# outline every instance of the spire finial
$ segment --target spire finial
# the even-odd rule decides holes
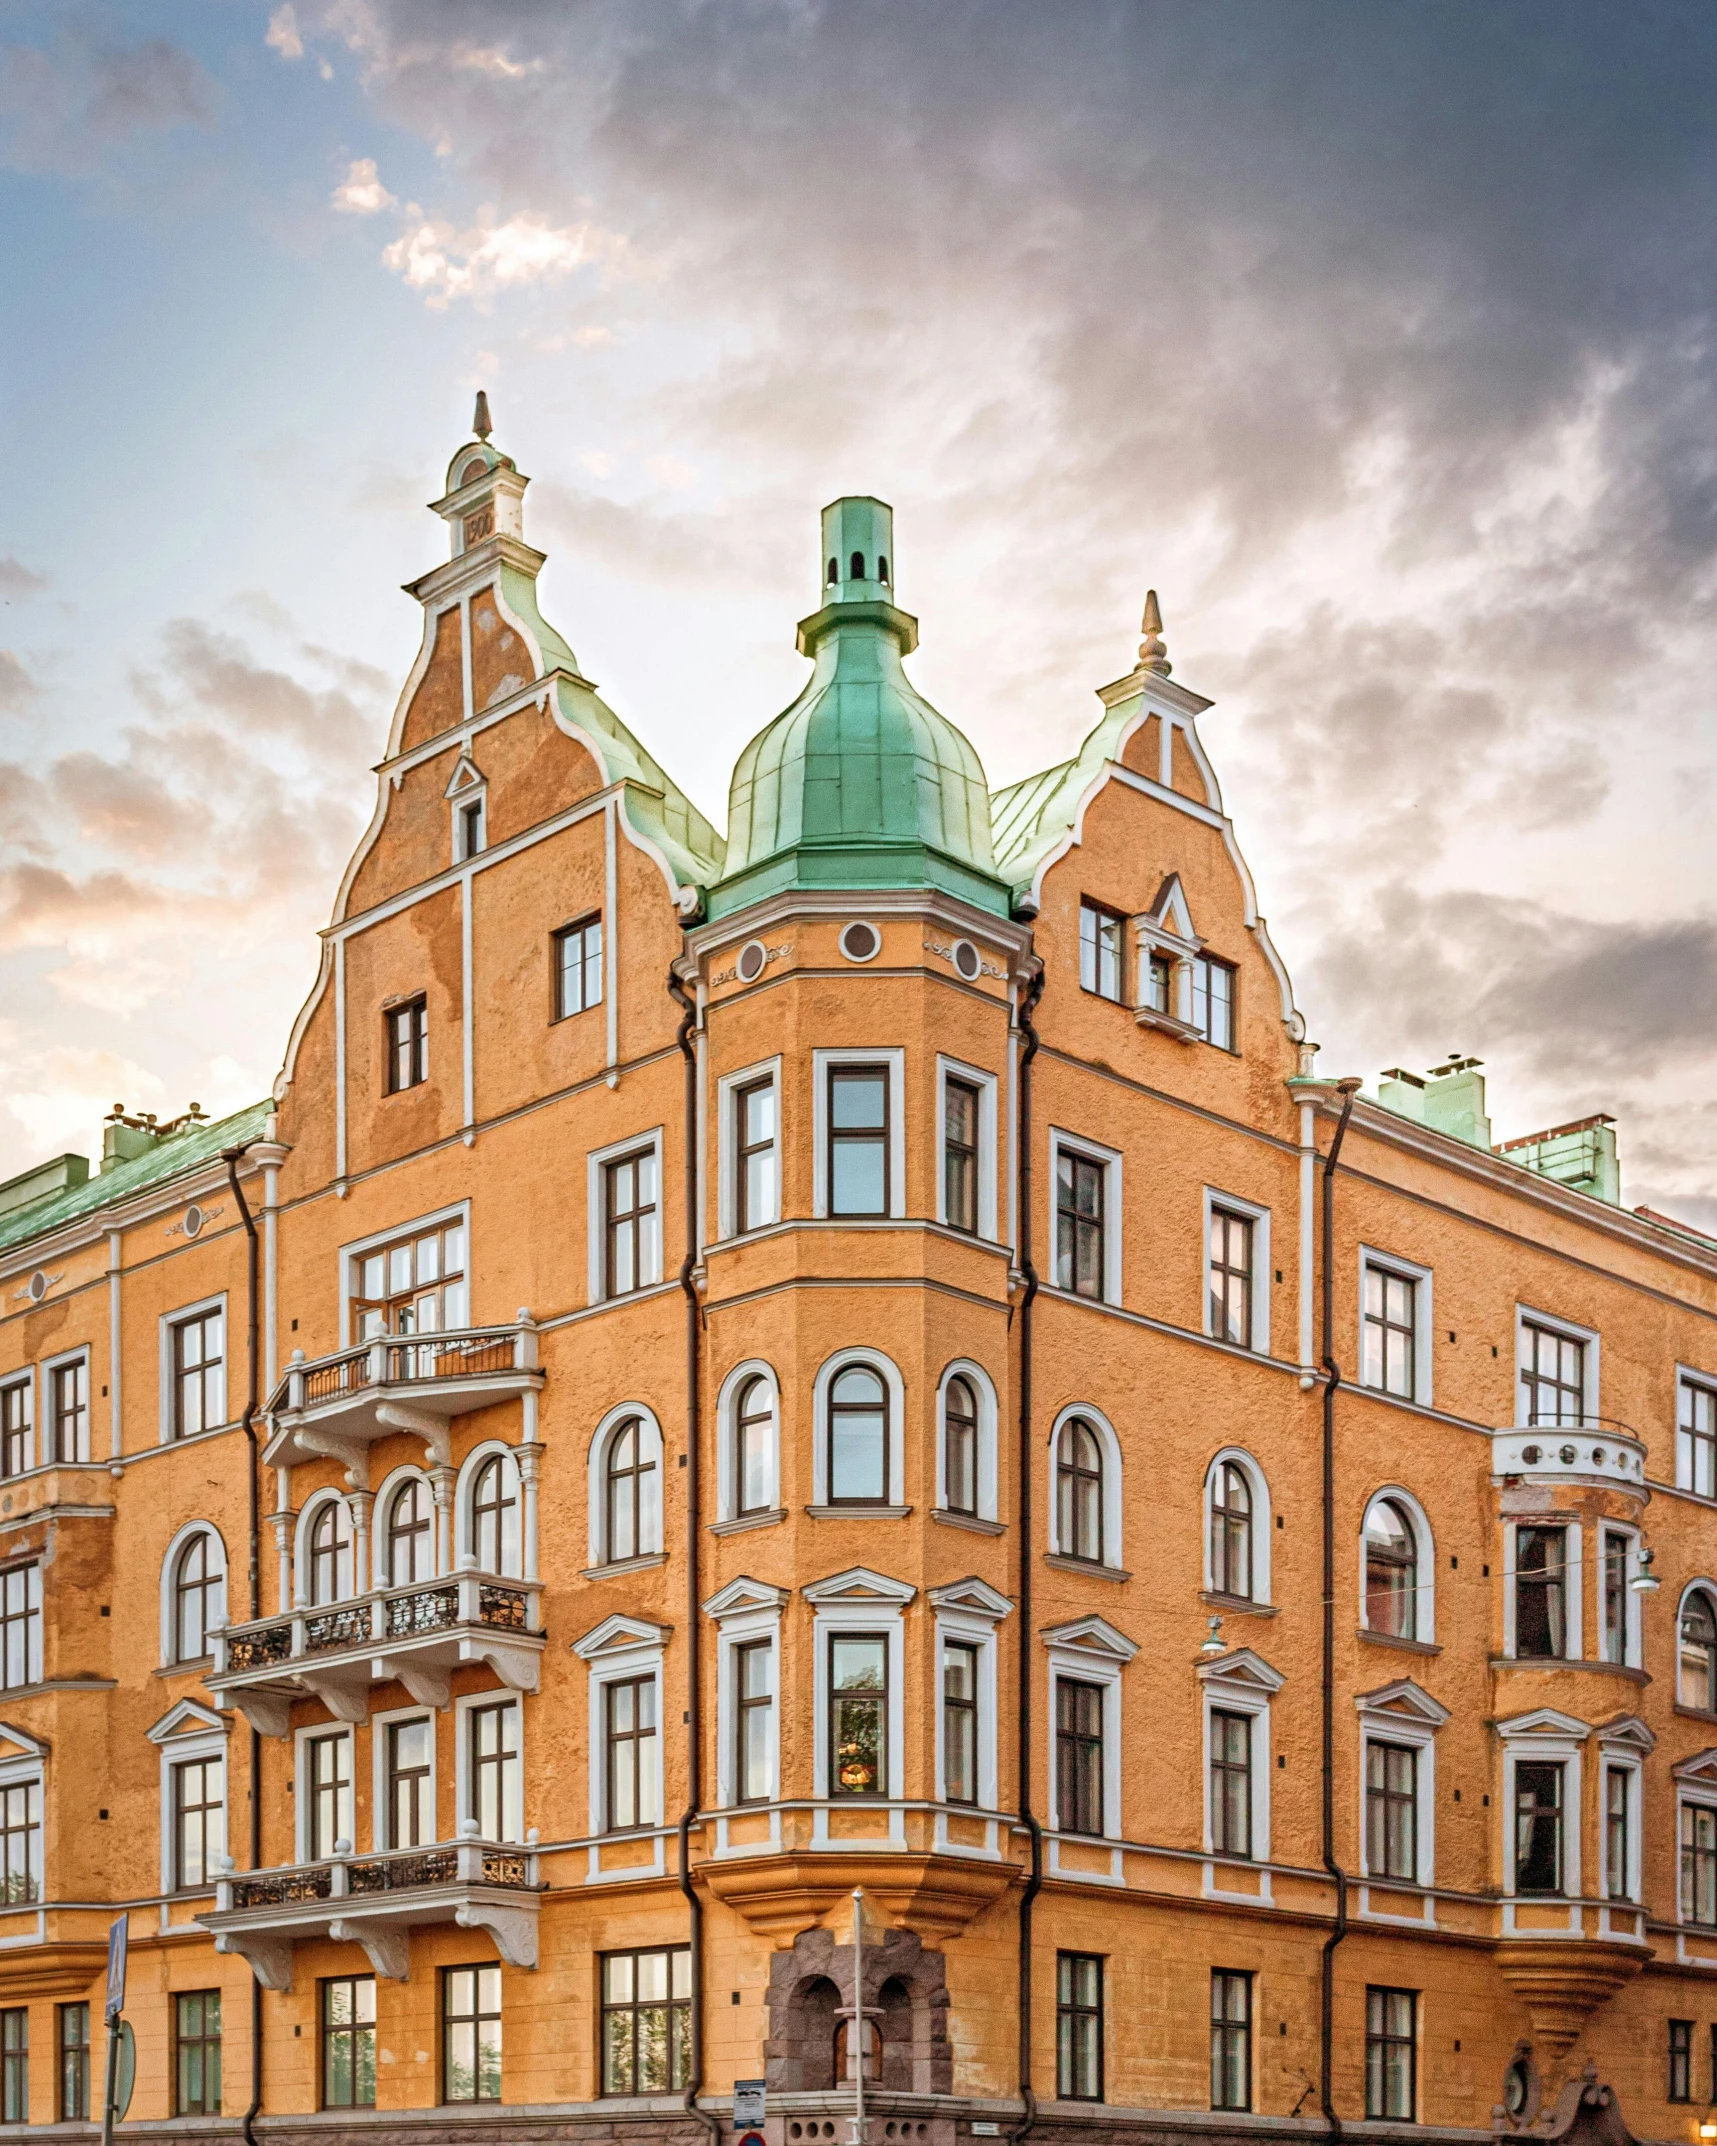
[[[476,395],[472,429],[476,437],[487,443],[492,429],[492,424],[486,391],[479,388]]]
[[[1166,645],[1162,637],[1162,620],[1156,591],[1150,588],[1147,592],[1141,624],[1143,636],[1139,650],[1139,666],[1163,676],[1168,676],[1173,668],[1167,658]]]

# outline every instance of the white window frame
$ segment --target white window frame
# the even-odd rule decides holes
[[[358,1269],[365,1254],[398,1240],[461,1223],[465,1234],[467,1310],[473,1316],[474,1254],[470,1200],[461,1200],[368,1234],[339,1248],[340,1303],[339,1308],[339,1328],[342,1349],[355,1345],[351,1327],[351,1304],[357,1293]]]
[[[1354,1703],[1360,1721],[1359,1788],[1359,1840],[1361,1877],[1382,1887],[1415,1885],[1427,1889],[1435,1884],[1435,1823],[1436,1817],[1435,1758],[1437,1733],[1449,1717],[1449,1711],[1411,1680],[1403,1679],[1378,1691],[1356,1695]],[[1412,1748],[1417,1754],[1415,1773],[1415,1873],[1409,1879],[1371,1871],[1369,1861],[1368,1788],[1369,1749],[1374,1743]]]
[[[1061,1681],[1073,1681],[1102,1688],[1103,1787],[1103,1831],[1100,1835],[1066,1834],[1068,1840],[1118,1840],[1125,1837],[1122,1822],[1122,1679],[1126,1662],[1106,1649],[1100,1653],[1044,1634],[1049,1649],[1046,1807],[1050,1832],[1063,1835],[1058,1792],[1058,1691]]]
[[[38,1466],[95,1466],[94,1410],[96,1395],[91,1347],[86,1342],[41,1360],[37,1367],[40,1407],[37,1413],[35,1431]],[[50,1461],[46,1453],[46,1442],[52,1427],[52,1401],[54,1374],[80,1361],[84,1364],[86,1376],[86,1395],[90,1448],[89,1462],[54,1460]]]
[[[1053,1125],[1049,1128],[1049,1163],[1044,1274],[1053,1277],[1057,1271],[1058,1212],[1057,1193],[1060,1156],[1063,1150],[1099,1164],[1104,1169],[1104,1205],[1103,1290],[1098,1302],[1117,1305],[1122,1301],[1123,1271],[1123,1157],[1121,1152]],[[1056,1293],[1080,1303],[1092,1302],[1050,1282]]]
[[[813,1846],[833,1846],[828,1830],[829,1813],[832,1808],[874,1809],[882,1802],[897,1806],[904,1794],[905,1768],[904,1610],[917,1594],[916,1587],[858,1566],[800,1590],[813,1607],[812,1633],[814,1677],[813,1795],[817,1798],[813,1829]],[[836,1798],[829,1794],[829,1640],[840,1632],[875,1632],[884,1636],[888,1651],[887,1782],[884,1797],[868,1799]],[[905,1846],[897,1808],[891,1812],[889,1846]]]
[[[946,1399],[949,1382],[958,1375],[971,1386],[977,1406],[976,1514],[956,1514],[955,1519],[976,1518],[993,1522],[999,1519],[998,1486],[998,1434],[999,1408],[994,1385],[982,1367],[968,1358],[956,1358],[945,1366],[938,1381],[936,1401],[936,1451],[935,1508],[938,1513],[947,1513]]]
[[[487,780],[478,772],[475,779],[447,793],[450,812],[450,853],[452,863],[457,866],[472,863],[490,847],[487,807]],[[482,809],[481,839],[476,849],[469,848],[465,836],[465,815],[474,803]],[[468,761],[462,761],[462,765],[473,765]]]
[[[221,1422],[189,1435],[193,1438],[228,1428],[234,1420],[231,1409],[233,1362],[227,1292],[221,1291],[161,1314],[158,1321],[158,1444],[186,1443],[175,1437],[173,1420],[176,1385],[174,1370],[174,1334],[181,1324],[218,1311],[222,1321],[223,1416]]]
[[[1381,1501],[1396,1507],[1409,1526],[1414,1541],[1415,1563],[1414,1633],[1409,1644],[1434,1644],[1436,1640],[1436,1553],[1434,1531],[1419,1499],[1399,1483],[1384,1483],[1369,1494],[1362,1510],[1358,1543],[1358,1622],[1360,1630],[1370,1630],[1366,1578],[1367,1559],[1366,1524],[1373,1509]],[[1391,1641],[1396,1635],[1380,1634]],[[1514,1600],[1511,1586],[1508,1599]]]
[[[591,1833],[609,1839],[630,1837],[663,1825],[666,1788],[667,1724],[664,1705],[664,1677],[665,1645],[659,1640],[615,1648],[590,1663],[588,1680],[589,1824]],[[610,1832],[607,1806],[606,1689],[612,1685],[646,1678],[653,1680],[656,1697],[658,1809],[638,1827]]]
[[[206,1519],[194,1519],[181,1526],[172,1538],[164,1553],[160,1569],[160,1665],[165,1669],[177,1671],[186,1668],[176,1657],[177,1623],[176,1569],[181,1555],[194,1537],[201,1535],[211,1538],[219,1558],[226,1622],[231,1623],[231,1604],[226,1591],[230,1589],[231,1575],[224,1540],[215,1524]]]
[[[1413,1349],[1413,1392],[1407,1396],[1394,1395],[1385,1388],[1368,1384],[1360,1374],[1354,1382],[1365,1392],[1387,1401],[1422,1407],[1433,1406],[1434,1376],[1434,1270],[1389,1251],[1362,1243],[1359,1250],[1356,1363],[1362,1375],[1364,1356],[1366,1278],[1373,1268],[1415,1284],[1415,1327]],[[1518,1388],[1519,1369],[1517,1360],[1515,1375]]]
[[[900,1220],[906,1217],[905,1050],[899,1047],[857,1048],[813,1049],[813,1125],[814,1147],[813,1214],[816,1219],[833,1219],[848,1225]],[[888,1146],[889,1202],[886,1217],[834,1217],[830,1215],[828,1173],[828,1074],[835,1067],[872,1065],[886,1068],[888,1086],[889,1136]]]
[[[1050,1555],[1074,1558],[1076,1553],[1064,1547],[1059,1540],[1058,1477],[1059,1446],[1064,1426],[1075,1417],[1086,1420],[1097,1433],[1103,1460],[1102,1524],[1103,1530],[1101,1569],[1122,1569],[1124,1565],[1122,1536],[1124,1507],[1120,1442],[1111,1423],[1101,1410],[1083,1401],[1066,1404],[1053,1420],[1048,1447],[1048,1471],[1046,1525]],[[1089,1560],[1079,1559],[1080,1564],[1089,1566]]]
[[[1683,1473],[1684,1434],[1681,1422],[1681,1401],[1684,1389],[1692,1386],[1717,1395],[1717,1374],[1679,1362],[1676,1366],[1675,1420],[1676,1457],[1675,1474],[1676,1488],[1699,1499],[1717,1497],[1717,1479],[1711,1493],[1702,1493],[1693,1487],[1690,1467]]]
[[[663,1129],[660,1125],[587,1152],[588,1301],[592,1305],[629,1301],[660,1285],[667,1266],[667,1205],[663,1158]],[[606,1169],[609,1164],[653,1149],[658,1189],[657,1206],[660,1271],[648,1281],[641,1278],[636,1288],[616,1296],[609,1293],[606,1266]]]
[[[427,1494],[431,1531],[431,1580],[443,1577],[440,1554],[441,1512],[434,1495],[434,1483],[426,1469],[416,1464],[402,1464],[389,1472],[374,1495],[371,1511],[371,1527],[368,1546],[371,1569],[368,1585],[379,1591],[393,1585],[386,1572],[387,1554],[388,1512],[396,1495],[409,1480],[415,1480]]]
[[[717,1078],[718,1133],[718,1239],[725,1240],[738,1236],[740,1133],[737,1115],[739,1091],[769,1082],[773,1090],[775,1115],[776,1213],[769,1224],[754,1224],[755,1231],[779,1225],[783,1215],[784,1174],[783,1059],[779,1054]]]
[[[1213,1818],[1211,1716],[1218,1711],[1250,1718],[1251,1837],[1249,1862],[1262,1866],[1271,1860],[1271,1705],[1284,1680],[1280,1674],[1249,1649],[1240,1649],[1199,1668],[1197,1673],[1202,1689],[1202,1843],[1204,1855],[1215,1858]],[[1232,1860],[1225,1852],[1220,1860]]]
[[[25,1468],[18,1473],[27,1474],[43,1463],[38,1424],[37,1366],[32,1365],[0,1380],[0,1394],[22,1389],[26,1395],[25,1412],[27,1443]]]
[[[1220,1209],[1252,1222],[1250,1293],[1253,1329],[1244,1345],[1248,1353],[1267,1357],[1270,1352],[1270,1320],[1272,1283],[1270,1209],[1255,1202],[1207,1185],[1203,1191],[1203,1257],[1200,1275],[1202,1330],[1208,1338],[1216,1339],[1211,1316],[1209,1275],[1214,1211]]]
[[[518,1765],[518,1807],[510,1844],[528,1845],[525,1820],[527,1769],[526,1719],[521,1693],[504,1684],[487,1689],[458,1695],[453,1702],[455,1740],[453,1758],[456,1798],[456,1829],[462,1836],[475,1822],[470,1774],[468,1718],[476,1708],[504,1703],[514,1708],[517,1725]],[[503,1823],[503,1836],[509,1830]]]
[[[158,1749],[159,1864],[161,1893],[173,1895],[176,1851],[173,1769],[179,1764],[221,1759],[223,1837],[231,1851],[231,1776],[228,1727],[209,1708],[194,1700],[181,1700],[146,1733]],[[15,1761],[0,1767],[0,1786],[22,1785],[33,1777],[42,1783],[43,1841],[45,1862],[47,1814],[43,1763],[39,1761]],[[211,1871],[202,1890],[213,1894],[218,1873]]]
[[[1528,1896],[1529,1903],[1553,1899],[1580,1900],[1583,1821],[1582,1747],[1592,1734],[1589,1725],[1547,1708],[1495,1724],[1503,1749],[1502,1811],[1504,1896],[1510,1907],[1517,1898],[1515,1860],[1515,1769],[1518,1761],[1560,1763],[1565,1767],[1562,1811],[1563,1884],[1560,1894]]]
[[[717,1625],[717,1804],[724,1812],[760,1812],[779,1801],[781,1793],[780,1718],[782,1699],[781,1623],[788,1592],[741,1578],[704,1602],[703,1611]],[[773,1693],[766,1740],[768,1780],[765,1803],[738,1801],[736,1751],[738,1716],[737,1659],[741,1647],[765,1641],[772,1650]],[[778,1831],[778,1822],[772,1812],[772,1835]]]
[[[325,1487],[309,1496],[298,1514],[293,1533],[292,1606],[295,1610],[320,1610],[335,1607],[335,1602],[311,1604],[307,1592],[310,1573],[310,1535],[316,1516],[326,1504],[339,1503],[346,1507],[347,1525],[352,1537],[352,1593],[335,1599],[339,1602],[356,1602],[366,1591],[367,1575],[361,1570],[363,1539],[357,1530],[355,1517],[346,1494],[335,1487]]]
[[[717,1523],[740,1519],[737,1503],[739,1492],[735,1462],[738,1396],[754,1377],[765,1380],[771,1396],[772,1431],[768,1444],[767,1467],[769,1482],[767,1506],[742,1517],[758,1524],[781,1515],[781,1398],[779,1381],[773,1367],[763,1358],[748,1358],[728,1372],[719,1389],[715,1413],[717,1429]]]
[[[429,1788],[433,1838],[440,1844],[440,1745],[436,1709],[410,1704],[376,1713],[370,1717],[372,1760],[371,1810],[373,1853],[392,1853],[395,1846],[386,1837],[391,1827],[392,1812],[388,1796],[387,1755],[388,1730],[393,1725],[426,1719],[431,1727]]]
[[[453,1533],[455,1570],[467,1556],[474,1558],[471,1500],[478,1475],[487,1460],[500,1454],[512,1464],[521,1507],[520,1548],[521,1573],[495,1575],[501,1578],[535,1578],[537,1574],[537,1500],[534,1482],[521,1463],[518,1449],[503,1440],[490,1439],[473,1448],[459,1468],[454,1490]]]
[[[1581,1521],[1559,1514],[1546,1514],[1542,1520],[1526,1518],[1505,1522],[1504,1656],[1509,1659],[1538,1660],[1517,1655],[1516,1594],[1518,1529],[1523,1526],[1557,1526],[1565,1533],[1566,1640],[1565,1656],[1541,1658],[1583,1661],[1584,1532]]]
[[[41,1573],[43,1553],[39,1553],[9,1560],[0,1566],[0,1578],[16,1570],[22,1570],[29,1576],[26,1581],[27,1609],[30,1619],[27,1629],[26,1676],[23,1684],[12,1686],[0,1684],[0,1694],[14,1694],[31,1689],[42,1683],[44,1676],[43,1660],[45,1611]]]
[[[991,1243],[998,1241],[997,1156],[998,1084],[997,1075],[939,1053],[936,1062],[936,1157],[935,1212],[938,1223],[952,1228],[947,1214],[945,1157],[946,1091],[950,1077],[978,1091],[977,1188],[977,1238]]]
[[[1224,1464],[1235,1464],[1246,1474],[1253,1499],[1252,1593],[1248,1600],[1260,1607],[1270,1607],[1273,1600],[1271,1589],[1273,1519],[1268,1480],[1262,1466],[1250,1452],[1238,1446],[1225,1446],[1212,1456],[1204,1475],[1201,1504],[1203,1590],[1217,1593],[1212,1553],[1214,1487],[1216,1474]]]
[[[1704,1595],[1717,1621],[1717,1581],[1700,1573],[1687,1581],[1677,1597],[1674,1624],[1671,1641],[1675,1654],[1674,1703],[1697,1715],[1706,1716],[1709,1710],[1695,1707],[1684,1697],[1681,1678],[1681,1654],[1680,1627],[1688,1598],[1696,1592]]]
[[[1717,1811],[1717,1771],[1708,1752],[1674,1767],[1676,1798],[1673,1843],[1674,1869],[1675,1919],[1680,1927],[1705,1931],[1713,1927],[1684,1917],[1682,1909],[1681,1862],[1682,1846],[1681,1809],[1687,1806]],[[1641,1829],[1636,1823],[1636,1837]]]
[[[658,1792],[664,1809],[667,1793],[664,1651],[672,1628],[619,1612],[608,1616],[572,1645],[572,1652],[587,1666],[586,1762],[589,1834],[587,1883],[631,1882],[665,1873],[666,1820],[659,1816],[654,1825],[612,1834],[606,1831],[605,1686],[652,1674],[655,1678],[659,1743]],[[604,1868],[603,1849],[612,1842],[647,1840],[654,1835],[654,1854],[650,1863]]]
[[[351,1805],[351,1834],[342,1837],[350,1838],[352,1854],[357,1852],[358,1771],[355,1726],[335,1720],[326,1720],[298,1728],[294,1733],[294,1812],[296,1861],[301,1865],[312,1862],[310,1838],[312,1790],[307,1749],[312,1741],[341,1736],[347,1741]]]
[[[1624,1582],[1624,1653],[1621,1667],[1643,1668],[1643,1633],[1642,1600],[1632,1584],[1640,1569],[1641,1531],[1636,1525],[1600,1518],[1594,1525],[1595,1576],[1594,1581],[1596,1661],[1604,1662],[1603,1640],[1604,1586],[1604,1546],[1607,1535],[1625,1538],[1627,1549]]]
[[[1645,1797],[1644,1760],[1657,1741],[1645,1724],[1634,1717],[1624,1724],[1611,1724],[1597,1732],[1598,1760],[1598,1893],[1608,1907],[1643,1907],[1643,1836]],[[1609,1890],[1607,1802],[1607,1774],[1612,1771],[1625,1771],[1631,1778],[1629,1812],[1628,1867],[1624,1875],[1625,1891],[1621,1899],[1612,1899]],[[1683,1799],[1678,1792],[1674,1844],[1674,1875],[1678,1921],[1680,1912],[1680,1838],[1679,1805]]]
[[[933,1672],[935,1719],[934,1795],[938,1803],[946,1803],[945,1708],[942,1675],[942,1651],[945,1640],[977,1648],[977,1803],[948,1806],[955,1813],[994,1813],[998,1807],[997,1628],[1014,1607],[1007,1598],[975,1577],[929,1591],[928,1599],[935,1614]],[[1105,1754],[1107,1758],[1107,1727],[1105,1723]]]
[[[813,1507],[820,1512],[851,1513],[861,1518],[897,1516],[904,1504],[905,1385],[897,1365],[879,1349],[855,1345],[835,1352],[818,1368],[813,1385]],[[881,1507],[832,1506],[828,1494],[828,1412],[830,1391],[837,1374],[854,1365],[865,1365],[883,1377],[888,1408],[887,1504]]]
[[[641,1426],[640,1453],[645,1441],[653,1442],[658,1485],[655,1517],[657,1540],[647,1548],[641,1542],[629,1558],[617,1561],[627,1568],[641,1560],[657,1560],[664,1554],[662,1537],[665,1523],[666,1481],[663,1438],[659,1422],[647,1404],[629,1400],[610,1409],[600,1420],[588,1448],[588,1543],[591,1568],[613,1564],[606,1538],[606,1465],[609,1446],[615,1433],[628,1421],[637,1420]]]
[[[1599,1415],[1600,1377],[1600,1332],[1523,1303],[1516,1302],[1514,1361],[1512,1371],[1514,1386],[1514,1421],[1517,1429],[1536,1429],[1554,1437],[1556,1426],[1534,1426],[1528,1423],[1520,1361],[1520,1343],[1523,1327],[1531,1325],[1585,1344],[1582,1362],[1582,1410],[1588,1423]]]

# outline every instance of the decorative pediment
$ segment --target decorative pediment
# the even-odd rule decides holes
[[[801,1591],[805,1599],[819,1606],[840,1603],[903,1606],[913,1600],[917,1592],[916,1586],[883,1576],[867,1568],[855,1567],[804,1586]]]
[[[1717,1748],[1708,1748],[1674,1766],[1671,1773],[1675,1779],[1717,1790]]]
[[[1119,1663],[1129,1663],[1139,1651],[1138,1644],[1125,1636],[1100,1616],[1092,1615],[1069,1623],[1043,1630],[1040,1636],[1046,1647],[1075,1654],[1085,1654],[1097,1660]]]
[[[1549,1739],[1584,1741],[1592,1734],[1589,1724],[1550,1708],[1540,1708],[1496,1722],[1494,1726],[1499,1736],[1508,1741],[1538,1737]]]
[[[186,1696],[178,1701],[145,1732],[150,1740],[160,1747],[186,1736],[204,1736],[210,1733],[228,1734],[230,1721],[204,1702]]]
[[[571,1645],[573,1653],[587,1662],[642,1647],[658,1648],[665,1645],[673,1628],[616,1612]]]
[[[453,799],[469,789],[484,787],[485,778],[468,755],[462,751],[444,792],[444,798]]]
[[[702,1602],[703,1613],[718,1622],[741,1615],[762,1612],[779,1613],[790,1597],[790,1591],[742,1575]]]
[[[1612,1717],[1598,1726],[1596,1732],[1600,1745],[1605,1748],[1634,1751],[1644,1756],[1656,1748],[1657,1736],[1638,1715],[1624,1713]]]
[[[1284,1677],[1250,1648],[1240,1648],[1199,1664],[1197,1671],[1200,1682],[1226,1684],[1258,1694],[1272,1694],[1279,1690],[1285,1681]]]
[[[1415,1725],[1438,1728],[1448,1720],[1450,1710],[1411,1679],[1401,1679],[1369,1692],[1356,1695],[1355,1706],[1362,1716],[1392,1718]]]
[[[1162,884],[1143,921],[1163,936],[1177,939],[1194,949],[1202,944],[1194,928],[1187,899],[1178,873],[1171,872]]]
[[[928,1590],[928,1599],[936,1610],[959,1610],[997,1623],[1010,1614],[1014,1605],[1009,1599],[975,1575],[965,1579]]]
[[[0,1764],[10,1764],[22,1760],[46,1760],[52,1751],[49,1742],[9,1723],[0,1722]]]

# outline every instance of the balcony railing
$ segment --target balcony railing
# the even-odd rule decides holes
[[[1644,1495],[1646,1447],[1632,1428],[1617,1420],[1589,1414],[1535,1414],[1525,1423],[1499,1428],[1492,1433],[1494,1476],[1522,1478],[1535,1484],[1566,1482],[1619,1488],[1637,1496]]]
[[[523,1310],[513,1324],[423,1335],[377,1337],[318,1359],[294,1358],[269,1401],[268,1413],[276,1427],[266,1455],[269,1465],[290,1466],[331,1449],[314,1436],[318,1429],[339,1440],[366,1442],[398,1430],[419,1428],[413,1417],[445,1419],[542,1386],[535,1324]],[[390,1405],[399,1413],[390,1421]]]

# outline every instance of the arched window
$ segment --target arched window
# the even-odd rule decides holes
[[[225,1563],[213,1536],[200,1530],[185,1542],[174,1560],[171,1583],[172,1659],[179,1664],[202,1660],[210,1651],[210,1630],[225,1617]]]
[[[879,555],[877,565],[877,579],[885,585],[889,578],[887,560],[886,555]]]
[[[388,1586],[412,1585],[432,1578],[434,1563],[434,1534],[430,1495],[426,1485],[414,1476],[401,1485],[389,1499],[385,1522],[383,1568]]]
[[[522,1571],[519,1482],[516,1462],[506,1453],[493,1453],[481,1463],[471,1485],[470,1548],[479,1570],[501,1576],[519,1576]]]
[[[841,1370],[830,1385],[827,1409],[827,1479],[829,1504],[880,1505],[888,1503],[889,1472],[888,1399],[882,1376],[866,1364],[853,1364]]]
[[[851,556],[851,578],[855,580],[864,579],[864,558],[862,552],[854,551]]]
[[[1408,1639],[1417,1638],[1418,1552],[1415,1529],[1409,1515],[1395,1499],[1380,1496],[1371,1503],[1364,1522],[1365,1586],[1365,1623],[1371,1631]]]
[[[944,1396],[944,1478],[947,1510],[975,1516],[978,1510],[978,1473],[979,1439],[978,1402],[970,1381],[962,1374],[948,1379]]]
[[[1057,1454],[1057,1538],[1061,1554],[1097,1562],[1103,1559],[1103,1488],[1102,1449],[1094,1428],[1081,1417],[1073,1417],[1062,1427]]]
[[[1683,1600],[1680,1623],[1679,1672],[1679,1695],[1682,1705],[1706,1711],[1717,1711],[1717,1616],[1710,1595],[1698,1588],[1690,1590]]]
[[[735,1517],[771,1510],[773,1495],[774,1405],[770,1382],[759,1373],[747,1378],[735,1400],[733,1419],[733,1508]]]
[[[1212,1478],[1210,1508],[1210,1582],[1212,1591],[1250,1600],[1253,1594],[1254,1499],[1246,1471],[1236,1460],[1219,1462]]]
[[[353,1543],[346,1500],[338,1496],[328,1499],[314,1514],[309,1535],[309,1580],[307,1600],[316,1606],[347,1599],[353,1591]]]
[[[620,1561],[655,1550],[659,1541],[659,1471],[653,1442],[646,1439],[644,1426],[640,1418],[628,1417],[609,1434],[604,1469],[604,1553],[608,1562]]]

